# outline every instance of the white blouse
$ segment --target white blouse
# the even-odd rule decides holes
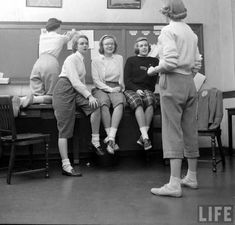
[[[86,98],[91,95],[91,94],[86,85],[85,84],[85,78],[86,72],[85,65],[83,61],[84,59],[82,55],[77,51],[77,52],[67,57],[63,65],[61,73],[59,76],[60,77],[67,77],[70,81],[72,85],[76,90],[77,92],[81,94]]]

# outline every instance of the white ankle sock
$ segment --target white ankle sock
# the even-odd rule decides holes
[[[149,138],[146,127],[141,127],[140,130],[143,140],[145,139],[149,139]]]
[[[70,163],[70,160],[68,159],[63,159],[62,162],[62,166],[63,170],[68,171],[66,172],[71,172],[71,171],[73,168]]]
[[[192,181],[197,181],[197,172],[191,171],[188,169],[187,174],[185,178],[186,179]]]
[[[110,130],[109,135],[109,139],[114,140],[115,140],[116,132],[117,132],[117,128],[111,127]]]
[[[92,134],[92,140],[91,141],[92,143],[96,148],[100,146],[100,141],[99,134]]]
[[[171,176],[170,177],[169,185],[171,188],[180,189],[181,189],[181,184],[180,183],[181,179],[177,177]]]

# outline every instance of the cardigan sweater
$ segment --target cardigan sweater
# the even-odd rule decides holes
[[[123,58],[122,56],[117,54],[113,54],[111,58],[107,58],[103,55],[94,58],[91,65],[93,82],[96,87],[104,91],[108,92],[112,92],[112,88],[107,85],[106,86],[106,82],[117,82],[124,90],[123,71]]]
[[[158,37],[159,57],[160,59],[159,66],[155,68],[156,72],[161,72],[165,73],[170,72],[179,73],[185,75],[190,75],[197,72],[201,67],[201,56],[199,52],[197,44],[198,44],[198,39],[196,35],[192,30],[185,22],[181,21],[171,21],[168,25],[162,28],[159,38]]]

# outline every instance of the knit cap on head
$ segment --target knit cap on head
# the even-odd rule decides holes
[[[55,18],[50,18],[47,23],[46,25],[46,29],[47,31],[51,31],[56,30],[59,26],[60,28],[60,26],[62,22],[62,21]]]
[[[165,0],[164,3],[165,3],[162,9],[160,10],[162,14],[168,17],[173,20],[181,20],[185,18],[186,18],[187,14],[187,9],[185,7],[184,2],[183,4],[182,0]]]

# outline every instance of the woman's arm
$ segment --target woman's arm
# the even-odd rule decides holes
[[[150,75],[154,75],[160,72],[166,72],[170,71],[174,69],[178,66],[178,54],[176,45],[173,34],[170,31],[163,29],[159,37],[159,41],[162,49],[162,55],[159,62],[159,65],[153,68],[154,67],[150,67],[149,71],[148,69],[148,74]]]

